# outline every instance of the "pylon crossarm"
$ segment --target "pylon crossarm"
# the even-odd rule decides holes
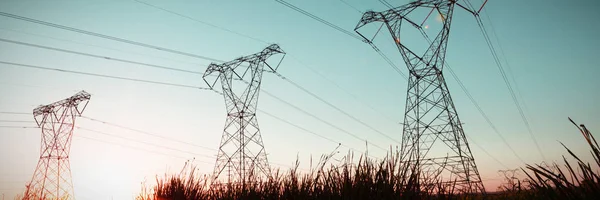
[[[239,80],[243,80],[248,71],[264,70],[259,68],[261,64],[265,64],[270,70],[268,71],[274,73],[285,56],[285,52],[276,44],[272,44],[260,52],[247,56],[237,58],[231,61],[219,64],[211,63],[208,67],[203,76],[203,79],[208,86],[213,89],[218,79]],[[271,56],[277,54],[284,54],[284,55],[279,62],[275,68],[274,68],[265,61]],[[243,73],[238,73],[236,69],[240,67],[246,68]],[[214,73],[218,73],[217,78],[210,80],[209,76],[213,75]],[[231,77],[235,74],[235,78]],[[249,66],[243,65],[245,64]]]
[[[357,30],[368,24],[375,22],[380,22],[384,23],[405,21],[409,23],[416,28],[422,28],[419,24],[406,17],[409,14],[416,9],[420,7],[436,9],[444,9],[448,7],[456,1],[449,0],[421,0],[417,1],[384,11],[380,12],[370,11],[365,12],[357,25],[354,30],[366,40],[366,41],[370,42],[373,40],[366,37]]]

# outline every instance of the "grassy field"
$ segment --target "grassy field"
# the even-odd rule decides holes
[[[317,166],[309,173],[299,173],[297,166],[284,172],[275,171],[270,179],[266,180],[253,179],[244,186],[238,185],[232,185],[210,184],[209,177],[195,174],[195,167],[188,164],[180,174],[166,175],[156,180],[156,184],[149,188],[144,187],[142,193],[136,199],[141,200],[181,200],[204,199],[226,200],[249,199],[296,199],[300,200],[321,199],[337,200],[346,199],[562,199],[600,199],[600,174],[597,170],[600,166],[600,152],[598,144],[592,134],[582,125],[578,126],[571,121],[579,130],[590,148],[596,163],[586,163],[565,146],[564,164],[554,163],[550,165],[534,164],[526,164],[521,170],[528,178],[522,180],[514,179],[507,179],[498,192],[483,194],[463,194],[455,192],[451,186],[443,186],[433,181],[429,183],[420,183],[434,186],[424,190],[416,184],[415,175],[407,174],[409,166],[404,166],[400,163],[397,153],[388,155],[384,160],[376,162],[361,155],[357,163],[351,163],[353,155],[349,154],[346,158],[348,162],[341,165],[332,165],[327,163],[327,157],[323,157]],[[573,157],[577,162],[568,162],[566,157]]]

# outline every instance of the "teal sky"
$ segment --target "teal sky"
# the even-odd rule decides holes
[[[519,99],[548,163],[559,160],[565,152],[559,141],[581,154],[589,154],[583,139],[566,117],[585,124],[591,131],[600,130],[600,109],[596,103],[600,100],[597,57],[600,44],[599,1],[518,0],[488,1],[482,19],[491,34],[495,34],[503,50],[513,87],[518,88]],[[288,54],[278,70],[281,74],[385,134],[400,140],[407,84],[371,47],[274,1],[171,1],[145,0],[151,4],[270,43],[278,43]],[[31,69],[0,64],[0,112],[31,112],[36,106],[67,98],[81,89],[91,93],[93,97],[83,115],[214,149],[218,148],[226,113],[223,97],[208,91]],[[0,11],[103,34],[227,61],[261,51],[268,44],[229,32],[129,0],[91,1],[5,1],[0,1]],[[80,118],[77,126],[179,150],[167,149],[76,128],[70,156],[75,194],[78,199],[130,199],[139,192],[142,180],[153,185],[155,175],[178,171],[186,160],[195,157],[201,171],[209,174],[214,166],[214,157],[216,151],[166,140]],[[474,18],[463,10],[456,9],[448,46],[447,61],[502,135],[526,163],[538,163],[543,161],[512,100]],[[84,35],[0,16],[0,38],[194,71],[203,72],[211,61],[188,57]],[[158,69],[0,42],[0,60],[10,62],[188,85],[206,86],[200,75]],[[446,73],[448,85],[487,190],[494,190],[499,181],[497,170],[524,166],[482,117],[453,78]],[[338,145],[280,121],[260,111],[257,115],[269,160],[274,168],[292,164],[298,156],[302,168],[309,168],[309,159],[331,152]],[[40,129],[0,128],[0,193],[11,197],[22,191],[31,178],[39,157]],[[385,147],[396,144],[272,74],[264,74],[262,89],[372,143]],[[263,93],[259,100],[259,109],[358,150],[365,151],[365,143],[310,117]],[[288,0],[288,2],[351,32],[362,15],[339,0],[317,1]],[[382,50],[406,74],[406,67],[387,32],[375,39]],[[388,8],[376,0],[344,0],[360,10],[382,11]],[[33,120],[33,116],[0,114],[0,120]],[[369,145],[369,154],[378,157],[385,155],[383,151]],[[35,124],[0,122],[0,126],[31,126]],[[433,30],[441,25],[433,19],[427,22]],[[409,1],[389,0],[392,5],[401,5]],[[348,149],[341,146],[337,158],[341,158]],[[480,147],[499,160],[501,165],[484,152]],[[412,35],[417,40],[422,40],[421,35]],[[474,0],[472,4],[481,5],[480,1]]]

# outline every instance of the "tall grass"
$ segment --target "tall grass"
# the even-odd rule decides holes
[[[554,163],[550,166],[546,166],[538,164],[534,165],[528,165],[523,170],[528,177],[529,189],[538,196],[545,199],[600,199],[600,174],[598,170],[600,167],[600,147],[592,134],[583,124],[578,126],[574,121],[568,118],[580,131],[591,150],[595,163],[591,164],[582,160],[567,147],[561,143],[561,144],[567,151],[570,156],[576,160],[576,162],[569,162],[565,156],[563,156],[563,170],[558,164]]]
[[[378,161],[370,159],[365,155],[361,155],[355,163],[353,153],[346,155],[341,163],[333,164],[329,162],[331,155],[323,156],[314,168],[311,162],[311,171],[307,173],[298,173],[299,161],[288,171],[275,170],[269,179],[263,180],[256,178],[252,178],[245,184],[230,184],[210,183],[208,176],[197,176],[194,166],[186,165],[180,174],[168,175],[156,179],[156,184],[150,191],[144,190],[137,200],[177,200],[208,199],[221,200],[254,199],[296,199],[300,200],[323,199],[335,200],[348,199],[600,199],[600,177],[598,171],[600,164],[600,147],[591,133],[583,124],[577,127],[584,137],[590,148],[595,162],[593,166],[583,161],[568,148],[561,144],[576,162],[571,164],[563,155],[564,169],[560,168],[558,164],[545,165],[541,164],[529,165],[521,169],[528,178],[524,180],[512,179],[507,179],[508,183],[501,187],[501,192],[489,194],[485,196],[481,194],[466,194],[455,191],[453,185],[442,185],[440,180],[428,180],[417,184],[418,177],[414,174],[414,166],[405,166],[400,162],[398,152],[394,153],[390,152],[383,160]]]
[[[309,173],[302,173],[298,171],[299,162],[297,161],[294,167],[285,172],[276,169],[268,180],[255,179],[245,184],[227,184],[213,183],[209,187],[207,177],[196,177],[193,169],[186,174],[167,175],[157,180],[157,185],[153,188],[153,192],[146,192],[138,197],[138,200],[162,199],[177,200],[206,199],[232,200],[237,199],[300,199],[304,200],[317,199],[448,199],[461,199],[466,197],[481,198],[479,194],[461,194],[454,192],[453,187],[432,182],[427,184],[431,186],[423,190],[416,184],[417,176],[407,174],[409,166],[401,166],[398,153],[392,154],[380,161],[369,159],[364,155],[359,157],[357,162],[353,164],[354,156],[350,152],[341,164],[328,164],[329,156],[323,156],[315,167]]]
[[[208,186],[208,178],[205,176],[199,176],[196,172],[196,167],[189,162],[186,162],[182,170],[177,174],[171,175],[165,174],[163,178],[156,177],[156,185],[150,191],[144,185],[142,188],[142,193],[135,199],[140,200],[145,200],[154,199],[158,200],[175,199],[208,199],[206,191],[209,191],[204,187]]]

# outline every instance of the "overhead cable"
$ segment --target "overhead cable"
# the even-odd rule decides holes
[[[187,56],[192,57],[219,62],[224,62],[224,61],[208,57],[180,51],[162,47],[152,45],[144,43],[116,37],[111,36],[93,32],[66,26],[48,22],[25,17],[4,12],[0,12],[0,16],[3,16],[24,21],[52,27],[83,34],[91,36],[98,37],[106,39],[125,43],[138,46],[144,47],[166,52]]]
[[[56,68],[55,68],[33,65],[16,63],[3,61],[0,61],[0,64],[10,65],[13,66],[29,68],[38,69],[68,73],[83,75],[100,77],[107,78],[123,80],[139,82],[155,84],[171,86],[180,87],[191,88],[205,90],[211,90],[209,89],[211,88],[188,85],[179,84],[173,83],[163,82],[132,78],[115,76],[109,75],[100,74],[85,72],[76,71]]]
[[[203,72],[200,72],[187,70],[175,68],[163,66],[152,64],[145,63],[133,61],[117,58],[106,56],[95,55],[93,54],[76,51],[69,50],[46,46],[35,44],[18,41],[0,38],[0,41],[4,42],[32,47],[61,52],[91,57],[108,60],[121,62],[130,64],[141,65],[155,68],[171,70],[176,71],[190,73],[203,75]]]

